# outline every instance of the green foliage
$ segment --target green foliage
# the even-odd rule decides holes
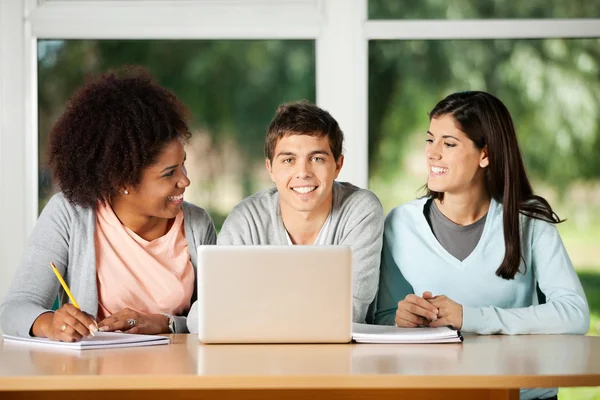
[[[425,0],[421,1],[407,0],[369,0],[369,18],[374,19],[474,19],[479,18],[483,19],[496,18],[600,18],[600,0],[531,0],[518,2],[513,0]]]
[[[531,176],[556,187],[561,192],[574,180],[597,180],[600,176],[600,96],[600,39],[546,39],[539,40],[371,41],[369,49],[370,86],[369,97],[369,164],[371,175],[392,180],[401,170],[404,157],[416,148],[407,145],[416,132],[424,136],[429,122],[427,114],[440,99],[453,92],[465,90],[484,90],[496,95],[506,104],[513,117],[526,165]]]
[[[559,388],[559,400],[600,400],[600,387],[582,387],[578,388]]]
[[[39,41],[38,83],[39,121],[40,175],[47,178],[40,180],[40,198],[48,198],[53,190],[45,164],[45,153],[47,136],[52,124],[64,108],[66,100],[87,76],[128,65],[140,65],[146,67],[160,83],[174,91],[190,109],[194,118],[191,126],[208,134],[216,147],[227,142],[235,142],[241,158],[243,194],[248,195],[255,191],[252,170],[246,167],[254,161],[263,159],[263,146],[266,129],[279,103],[301,99],[315,101],[315,56],[314,41],[276,40],[264,41],[220,40],[202,41],[180,40],[69,40],[65,41]]]
[[[588,268],[582,268],[577,271],[587,297],[591,315],[591,323],[589,335],[600,336],[600,270]]]

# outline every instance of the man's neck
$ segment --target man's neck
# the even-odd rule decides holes
[[[293,209],[287,204],[280,204],[283,224],[293,244],[306,245],[312,245],[317,238],[330,213],[332,201],[322,203],[317,209],[307,212],[300,212]]]
[[[455,223],[462,226],[470,225],[483,217],[489,209],[491,198],[485,191],[456,194],[444,193],[444,201],[435,200],[438,209],[449,219]]]

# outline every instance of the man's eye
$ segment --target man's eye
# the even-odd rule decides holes
[[[286,158],[288,159],[283,159],[282,162],[288,164],[286,163],[291,163],[292,161],[292,159],[290,158]]]
[[[313,157],[313,161],[317,162],[321,162],[324,161],[324,158],[320,157]]]

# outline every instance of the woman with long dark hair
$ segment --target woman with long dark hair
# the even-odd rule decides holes
[[[555,226],[561,221],[545,199],[534,194],[525,171],[512,119],[507,109],[499,99],[485,92],[470,91],[452,94],[438,103],[430,113],[430,125],[427,132],[425,153],[429,171],[426,196],[393,209],[386,218],[378,300],[375,323],[406,327],[451,325],[464,331],[485,334],[585,334],[589,328],[589,309],[583,289]],[[556,389],[536,389],[522,392],[522,399],[549,398],[556,395]],[[545,304],[539,304],[536,289],[538,285],[546,300]]]

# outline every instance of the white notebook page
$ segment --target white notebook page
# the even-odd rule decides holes
[[[407,328],[401,328],[394,326],[390,326],[376,325],[353,323],[353,332],[352,336],[355,341],[361,343],[433,343],[462,342],[462,337],[459,332],[448,327],[441,327],[433,328],[429,327]]]
[[[79,350],[124,347],[130,347],[169,344],[170,340],[167,336],[131,334],[112,332],[97,332],[94,337],[88,337],[76,342],[66,342],[54,341],[46,338],[28,337],[20,337],[7,335],[3,335],[3,340],[5,344],[11,344],[39,346],[47,347]]]

